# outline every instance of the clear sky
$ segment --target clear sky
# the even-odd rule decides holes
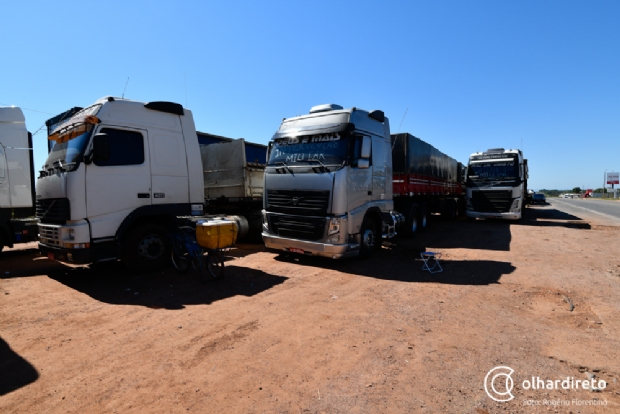
[[[603,185],[604,171],[620,171],[620,1],[527,1],[303,1],[108,1],[104,2],[24,0],[3,2],[0,8],[1,52],[0,105],[22,106],[30,132],[44,128],[35,135],[35,165],[38,169],[46,158],[45,120],[74,106],[87,106],[97,99],[109,95],[142,101],[163,100],[179,102],[193,111],[197,130],[266,144],[283,118],[307,113],[311,106],[328,103],[383,110],[390,119],[392,130],[412,133],[465,164],[470,153],[495,147],[522,148],[530,166],[530,189],[598,188]]]

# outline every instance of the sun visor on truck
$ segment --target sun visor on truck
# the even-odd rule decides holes
[[[339,123],[337,124],[326,124],[288,128],[279,130],[273,135],[272,139],[277,139],[287,137],[293,137],[313,135],[346,132],[350,132],[355,129],[355,125],[351,123]]]

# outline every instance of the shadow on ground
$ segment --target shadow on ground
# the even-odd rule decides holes
[[[197,271],[181,274],[172,268],[146,275],[137,275],[129,273],[119,262],[111,262],[105,265],[100,265],[82,269],[67,269],[64,273],[49,275],[54,279],[99,301],[111,304],[138,305],[158,309],[183,309],[186,305],[208,304],[238,295],[250,297],[260,293],[284,282],[287,278],[266,273],[262,271],[226,264],[224,279],[209,279],[203,284]]]
[[[272,275],[259,270],[250,269],[234,265],[234,256],[226,255],[225,277],[219,280],[207,277],[207,282],[203,284],[197,271],[181,274],[171,267],[150,274],[138,275],[131,273],[119,262],[106,262],[80,267],[72,267],[40,257],[35,251],[22,250],[13,252],[1,260],[8,270],[0,275],[4,279],[44,275],[104,303],[147,306],[152,308],[181,309],[187,305],[200,304],[208,304],[231,297],[240,295],[250,297],[283,283],[287,278],[282,276]]]
[[[432,273],[422,269],[423,263],[418,252],[396,252],[385,247],[382,251],[376,253],[372,258],[364,260],[353,259],[334,260],[325,258],[304,256],[286,253],[276,256],[275,260],[295,264],[339,271],[340,272],[379,279],[411,283],[432,283],[462,285],[486,285],[499,283],[500,278],[513,272],[516,268],[509,263],[483,260],[463,261],[439,260],[444,272]]]
[[[38,379],[39,375],[36,369],[27,361],[11,349],[7,342],[0,337],[0,397],[34,382]]]

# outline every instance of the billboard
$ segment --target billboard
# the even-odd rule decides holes
[[[609,184],[620,184],[620,176],[618,172],[608,172],[607,174],[606,183]]]

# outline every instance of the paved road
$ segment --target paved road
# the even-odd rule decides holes
[[[572,199],[548,198],[547,200],[554,208],[579,217],[585,220],[593,219],[599,221],[615,225],[620,224],[620,201],[601,200],[591,199]]]

